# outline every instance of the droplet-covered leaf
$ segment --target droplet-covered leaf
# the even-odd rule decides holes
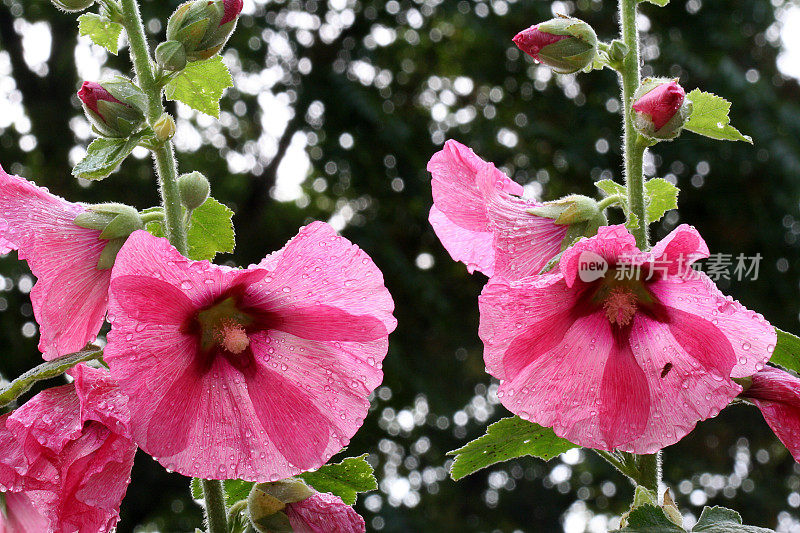
[[[685,530],[669,520],[662,508],[651,504],[645,504],[635,508],[628,514],[626,527],[615,530],[610,533],[686,533]]]
[[[224,490],[226,498],[226,506],[229,507],[238,502],[247,498],[255,483],[254,482],[239,480],[225,480],[223,483]]]
[[[717,506],[713,507],[704,507],[699,520],[691,531],[694,532],[719,533],[775,533],[770,529],[753,526],[742,525],[742,519],[738,512],[722,507]]]
[[[548,460],[577,446],[568,441],[556,436],[552,429],[535,424],[515,416],[502,419],[488,427],[486,434],[458,449],[447,453],[456,457],[452,465],[450,475],[455,481],[488,466],[522,456],[532,456]]]
[[[141,139],[141,133],[128,138],[97,138],[88,147],[86,156],[74,167],[72,172],[74,176],[90,180],[101,180],[113,173],[122,162],[136,147]]]
[[[667,211],[678,207],[677,200],[679,189],[673,184],[662,178],[655,178],[645,182],[645,190],[647,205],[647,214],[648,224],[660,220]]]
[[[221,56],[217,55],[209,59],[190,63],[175,77],[165,86],[165,92],[167,99],[182,102],[195,110],[219,118],[219,102],[226,88],[234,86],[232,78]]]
[[[684,128],[695,133],[719,140],[744,141],[752,144],[752,138],[742,134],[730,124],[729,112],[732,104],[720,96],[695,89],[686,96],[692,103],[692,113]]]
[[[642,2],[648,2],[656,5],[661,7],[665,7],[669,2],[671,0],[639,0],[640,4]]]
[[[111,53],[115,55],[118,53],[118,48],[119,38],[123,30],[123,26],[116,22],[111,21],[108,17],[102,16],[92,13],[87,13],[82,15],[78,18],[80,35],[87,36],[96,44],[105,48]]]
[[[235,244],[235,236],[232,221],[233,211],[213,198],[208,198],[204,204],[192,211],[187,234],[189,248],[188,257],[195,260],[212,260],[217,253],[229,253],[233,251]]]
[[[373,469],[366,460],[367,453],[358,457],[347,458],[340,463],[324,465],[315,471],[302,473],[297,476],[301,478],[309,485],[319,492],[328,492],[340,497],[348,505],[355,505],[357,493],[370,491],[378,488],[377,482],[373,474]]]
[[[778,365],[793,371],[800,372],[800,338],[790,333],[775,328],[777,335],[777,342],[770,360],[771,363]]]

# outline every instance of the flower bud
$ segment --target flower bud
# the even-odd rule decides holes
[[[688,120],[692,110],[691,100],[686,99],[684,90],[675,80],[660,78],[646,78],[634,94],[632,108],[634,128],[642,135],[650,139],[667,140],[677,137]]]
[[[52,4],[59,9],[68,12],[77,12],[82,11],[94,4],[94,0],[51,0]]]
[[[186,61],[197,61],[210,58],[220,51],[235,28],[237,20],[243,6],[242,0],[191,0],[179,6],[170,18],[167,27],[167,40],[176,41],[183,45]]]
[[[144,119],[144,114],[140,108],[141,100],[141,95],[135,94],[119,80],[113,80],[102,84],[94,82],[84,82],[78,94],[83,106],[85,113],[99,134],[108,137],[127,137],[138,130]]]
[[[130,234],[137,230],[144,229],[144,224],[137,210],[131,206],[115,203],[108,203],[89,206],[88,210],[78,215],[74,220],[74,224],[83,228],[101,231],[99,238],[108,241],[101,254],[97,264],[97,270],[105,270],[113,267],[117,254]]]
[[[210,192],[210,185],[208,179],[201,173],[196,171],[191,173],[181,175],[177,182],[182,204],[189,210],[195,209],[201,206],[208,199]]]
[[[304,500],[312,496],[315,492],[301,480],[294,478],[275,482],[255,484],[248,497],[248,513],[251,523],[258,532],[289,532],[293,531],[285,511],[286,505]]]
[[[155,55],[157,63],[165,70],[170,71],[179,71],[185,68],[187,63],[186,52],[183,44],[177,41],[164,41],[156,48]]]
[[[167,113],[163,113],[153,126],[153,129],[157,139],[162,142],[170,139],[174,136],[176,129],[176,125],[174,119]]]
[[[586,22],[570,17],[558,17],[523,30],[514,37],[513,41],[521,50],[540,62],[550,67],[556,72],[562,74],[570,74],[585,68],[591,64],[595,57],[597,50],[597,38],[595,32]]]
[[[562,244],[562,251],[572,244],[577,238],[594,236],[600,226],[607,225],[607,218],[597,202],[591,198],[579,195],[571,195],[528,210],[528,212],[534,215],[553,219],[556,224],[569,226]]]

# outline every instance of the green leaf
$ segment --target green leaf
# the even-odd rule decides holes
[[[700,518],[691,531],[696,532],[723,533],[775,533],[770,529],[753,526],[742,525],[742,519],[737,511],[716,506],[714,507],[704,507]]]
[[[456,456],[450,471],[451,479],[458,480],[488,466],[515,458],[528,455],[548,460],[577,446],[568,441],[557,437],[551,428],[543,427],[516,416],[502,419],[488,427],[486,434],[458,449],[447,453]]]
[[[207,60],[192,62],[166,85],[165,92],[167,99],[179,101],[198,111],[219,118],[219,101],[227,87],[233,87],[233,81],[229,71],[223,61],[221,56],[217,55]]]
[[[212,260],[216,254],[222,252],[229,253],[233,251],[235,243],[234,231],[232,221],[233,211],[213,198],[208,198],[206,202],[197,209],[193,210],[187,234],[189,248],[188,257],[195,260]]]
[[[790,333],[775,328],[777,335],[777,341],[770,362],[781,366],[785,368],[796,372],[800,372],[800,338]]]
[[[108,17],[102,16],[92,13],[82,14],[78,19],[80,35],[87,36],[96,44],[105,48],[115,56],[118,52],[118,44],[120,35],[123,30],[123,26],[116,22],[111,21]]]
[[[72,174],[77,177],[92,180],[101,180],[113,173],[122,162],[136,147],[142,137],[142,132],[127,138],[97,138],[88,146],[87,154],[73,169]]]
[[[367,454],[361,456],[344,459],[341,463],[324,465],[315,471],[302,473],[297,476],[302,479],[309,485],[319,492],[329,492],[339,497],[350,506],[355,504],[358,493],[374,490],[378,488],[377,482],[373,474],[373,469],[365,459]]]
[[[625,186],[617,183],[609,179],[605,179],[595,182],[595,186],[601,190],[606,196],[612,196],[618,194],[627,196],[627,190]]]
[[[223,483],[226,501],[226,506],[229,507],[238,502],[247,498],[255,483],[254,482],[239,480],[225,480]]]
[[[684,529],[675,524],[667,517],[662,508],[651,504],[646,504],[635,508],[627,515],[627,527],[616,530],[610,533],[685,533]]]
[[[166,236],[164,228],[163,223],[159,221],[150,221],[145,226],[146,231],[157,237],[164,237]]]
[[[742,134],[730,124],[729,112],[732,104],[721,97],[695,89],[686,96],[692,103],[692,112],[685,126],[686,129],[695,133],[719,140],[744,141],[752,144],[752,138]]]
[[[670,0],[639,0],[639,3],[646,2],[648,2],[656,5],[660,7],[664,7],[668,4]]]
[[[666,211],[678,208],[677,199],[679,190],[675,185],[662,178],[655,178],[645,182],[645,190],[647,201],[647,215],[648,223],[656,222],[662,218]]]

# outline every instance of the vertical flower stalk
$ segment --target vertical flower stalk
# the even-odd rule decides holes
[[[645,252],[649,247],[649,239],[644,196],[643,158],[647,143],[634,127],[631,109],[634,94],[641,80],[639,44],[639,37],[636,25],[637,0],[619,0],[620,24],[621,37],[628,50],[619,73],[619,78],[622,91],[623,113],[623,128],[625,177],[628,195],[629,218],[636,217],[639,226],[630,228],[631,233],[635,238],[637,247]],[[661,452],[655,454],[638,456],[631,459],[641,476],[639,483],[657,493],[661,478]]]
[[[634,128],[631,110],[632,100],[641,78],[640,67],[639,38],[636,24],[637,0],[619,0],[621,37],[628,50],[620,72],[620,82],[622,90],[624,138],[624,155],[625,175],[630,211],[637,219],[639,227],[631,228],[631,233],[635,236],[637,246],[644,251],[649,247],[644,195],[643,157],[647,144]]]
[[[158,121],[164,112],[160,86],[156,81],[145,32],[137,0],[122,0],[123,24],[128,38],[131,58],[141,87],[147,95],[149,100],[147,119],[151,125]],[[160,192],[165,215],[166,232],[170,242],[183,256],[187,254],[188,248],[186,228],[182,217],[183,211],[177,180],[177,164],[171,140],[166,140],[153,150],[153,156],[160,183]],[[205,511],[210,533],[227,533],[227,524],[222,482],[217,480],[208,480],[203,482],[205,501]]]
[[[147,117],[148,122],[151,126],[157,122],[164,112],[160,87],[155,78],[149,50],[137,0],[122,0],[123,22],[129,42],[130,54],[140,86],[148,96],[149,103]],[[182,209],[177,182],[177,163],[171,141],[167,140],[154,149],[153,156],[160,183],[160,191],[165,214],[166,231],[170,242],[185,256],[188,250],[185,224],[182,217]]]

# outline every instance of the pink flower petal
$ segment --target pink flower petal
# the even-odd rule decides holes
[[[489,231],[480,232],[468,230],[454,223],[434,205],[430,209],[429,221],[439,239],[452,258],[465,264],[470,274],[477,270],[490,277],[494,274],[495,253],[494,246],[494,234]]]
[[[762,414],[770,427],[790,452],[796,461],[800,462],[800,379],[789,373],[777,368],[767,366],[752,376],[752,384],[742,395],[748,398],[761,410]]]
[[[570,247],[562,254],[559,264],[560,271],[564,276],[568,286],[572,287],[579,273],[580,263],[585,254],[595,254],[601,257],[610,265],[615,264],[620,257],[631,258],[641,255],[636,246],[635,239],[623,225],[601,226],[596,236],[582,239]]]
[[[95,339],[104,319],[110,270],[96,270],[97,262],[106,242],[99,239],[100,231],[81,228],[72,223],[75,217],[86,210],[82,207],[66,201],[20,177],[8,175],[0,167],[0,238],[19,251],[19,258],[27,260],[31,270],[38,280],[31,293],[34,314],[40,327],[41,337],[39,347],[46,359],[77,351]]]
[[[337,496],[326,493],[318,493],[306,499],[298,502],[288,504],[285,511],[292,527],[296,533],[364,533],[366,529],[364,519],[350,506],[346,504]]]
[[[5,500],[7,519],[0,511],[0,533],[27,533],[47,531],[49,528],[49,523],[47,519],[38,512],[26,494],[22,493],[11,492],[4,495]]]
[[[511,194],[522,195],[523,188],[511,180],[491,164],[481,160],[470,148],[450,139],[440,152],[433,155],[427,167],[432,176],[432,188],[434,204],[429,217],[435,231],[445,247],[454,259],[465,262],[470,272],[478,270],[490,276],[493,270],[494,254],[489,247],[488,237],[490,220],[487,211],[486,201],[477,181],[478,174],[482,172],[488,175],[493,187]]]
[[[651,292],[664,306],[690,314],[701,317],[719,331],[721,338],[727,339],[727,344],[704,345],[705,349],[712,350],[710,357],[719,357],[723,348],[732,360],[727,362],[733,365],[729,376],[737,378],[748,376],[758,371],[770,358],[777,341],[777,335],[773,327],[760,315],[746,308],[728,296],[723,295],[709,277],[703,273],[697,272],[692,277],[682,278],[672,278],[654,283],[650,286]]]
[[[686,271],[696,260],[709,257],[709,250],[705,242],[694,227],[683,223],[671,232],[650,250],[649,254],[656,266],[666,267],[667,274],[674,275]]]
[[[129,400],[134,441],[171,471],[204,478],[264,481],[281,479],[321,465],[344,446],[362,423],[368,409],[367,395],[382,381],[381,362],[386,353],[388,333],[394,329],[393,303],[379,270],[365,253],[337,234],[327,224],[317,223],[307,226],[281,250],[248,269],[240,270],[184,259],[166,241],[142,232],[134,232],[118,255],[111,283],[109,320],[113,323],[104,357]],[[198,312],[220,305],[232,305],[251,319],[239,334],[247,337],[241,351],[229,352],[219,337],[202,340]]]

